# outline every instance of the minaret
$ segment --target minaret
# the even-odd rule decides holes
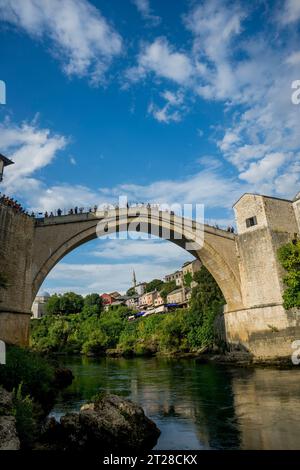
[[[136,279],[135,271],[133,269],[133,278],[132,279],[133,283],[133,287],[135,288],[137,284]]]

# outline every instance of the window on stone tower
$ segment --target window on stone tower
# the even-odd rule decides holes
[[[246,221],[246,226],[247,228],[251,227],[255,225],[257,225],[257,220],[256,216],[252,216],[254,217],[247,218]]]

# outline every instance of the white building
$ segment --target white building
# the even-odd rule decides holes
[[[37,319],[42,318],[45,314],[45,305],[49,299],[50,298],[50,294],[48,292],[44,291],[37,295],[33,303],[32,308],[32,318],[36,318]]]

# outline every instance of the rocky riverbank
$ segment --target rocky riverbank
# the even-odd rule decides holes
[[[99,394],[92,403],[84,404],[79,413],[69,413],[62,417],[58,423],[53,417],[48,419],[44,428],[41,440],[36,447],[38,449],[73,451],[95,451],[99,453],[104,452],[128,451],[137,452],[151,450],[155,445],[160,434],[159,430],[153,421],[146,417],[142,408],[133,402],[111,394]]]
[[[10,393],[5,390],[0,386],[0,450],[20,450],[20,441],[17,433],[16,424],[16,419],[13,413],[13,402],[12,393]]]
[[[102,394],[95,398],[94,402],[83,405],[79,413],[69,413],[62,417],[59,422],[52,417],[47,419],[37,440],[33,445],[32,450],[77,451],[91,451],[102,453],[123,451],[141,452],[151,450],[155,445],[160,434],[159,430],[153,421],[147,418],[142,408],[133,402],[112,394]],[[20,450],[22,444],[18,435],[16,421],[13,409],[13,395],[0,387],[0,450]]]
[[[195,359],[198,364],[213,363],[219,364],[238,367],[270,367],[284,369],[290,369],[295,367],[289,357],[264,358],[256,357],[247,352],[237,351],[233,351],[222,354],[211,354],[213,353],[205,354],[198,355]]]

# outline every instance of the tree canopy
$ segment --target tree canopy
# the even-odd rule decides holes
[[[58,315],[67,315],[73,313],[78,313],[82,311],[84,304],[84,300],[82,296],[73,292],[69,292],[62,295],[55,294],[50,297],[46,304],[45,309],[47,314]]]
[[[147,284],[145,292],[147,292],[145,293],[151,292],[155,290],[160,290],[164,283],[162,280],[158,279],[154,279],[148,283]]]
[[[160,291],[161,296],[166,302],[167,296],[170,292],[171,292],[176,289],[176,283],[173,279],[173,281],[171,281],[164,283]]]

